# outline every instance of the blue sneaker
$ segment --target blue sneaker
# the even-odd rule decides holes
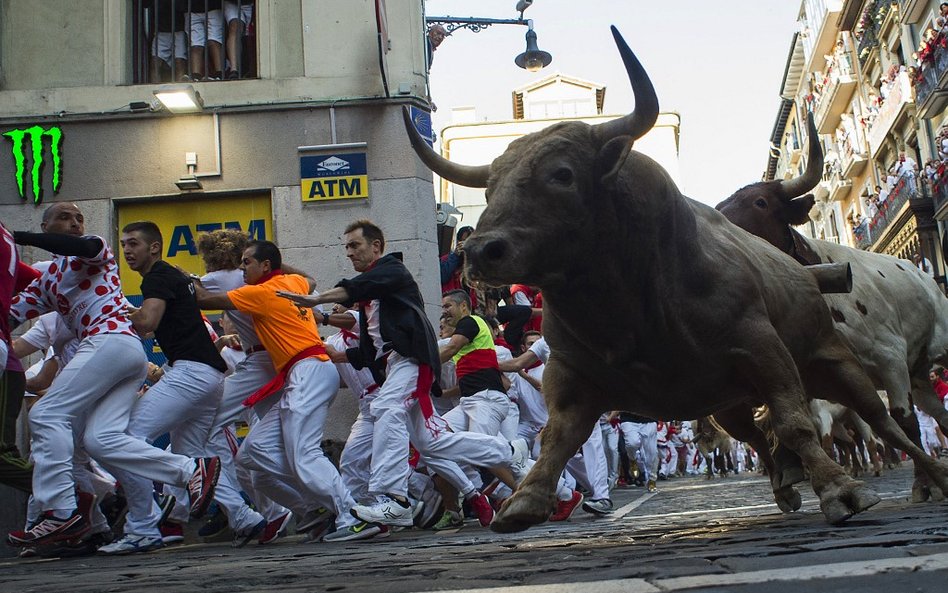
[[[100,547],[97,552],[100,554],[111,555],[125,555],[148,552],[164,547],[164,543],[160,537],[154,538],[142,536],[125,535],[120,539],[110,544]]]

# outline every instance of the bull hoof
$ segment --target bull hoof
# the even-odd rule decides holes
[[[786,467],[781,473],[781,488],[788,487],[801,482],[805,480],[804,472],[802,467]]]
[[[555,509],[555,496],[542,496],[523,490],[519,490],[508,499],[494,518],[490,525],[492,531],[500,533],[511,533],[525,530],[532,526],[546,521]]]
[[[912,486],[911,497],[911,503],[925,503],[931,496],[931,491],[927,483],[922,483],[917,480]]]
[[[820,498],[821,509],[828,523],[835,525],[840,525],[856,514],[866,510],[881,501],[879,496],[861,483],[853,481],[840,487],[834,492],[823,493]]]
[[[802,505],[801,497],[798,490],[791,486],[787,486],[774,491],[774,498],[780,510],[784,513],[791,513],[800,509]]]

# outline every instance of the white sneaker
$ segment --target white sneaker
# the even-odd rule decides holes
[[[408,506],[403,506],[386,495],[379,495],[375,504],[371,505],[354,505],[350,511],[353,516],[364,522],[393,526],[409,527],[413,526],[412,515],[412,508]]]
[[[512,453],[510,461],[510,468],[518,485],[526,477],[528,470],[527,463],[530,458],[530,451],[524,438],[519,438],[510,442]]]
[[[605,515],[611,513],[613,508],[613,504],[611,500],[607,498],[602,499],[590,500],[585,501],[582,505],[583,510],[589,513],[597,515]]]
[[[100,554],[113,555],[124,555],[147,552],[159,549],[165,546],[161,537],[153,538],[142,536],[125,535],[120,539],[110,544],[101,547],[96,551]]]

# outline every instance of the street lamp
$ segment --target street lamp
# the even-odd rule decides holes
[[[426,17],[426,24],[430,26],[436,24],[444,26],[447,35],[451,35],[455,30],[465,28],[477,33],[495,24],[516,25],[527,26],[528,30],[526,34],[526,50],[514,59],[516,65],[531,72],[535,72],[549,65],[553,57],[547,52],[538,49],[537,36],[533,28],[533,19],[522,19],[522,9],[520,18],[514,19],[497,19],[468,17],[464,18],[447,16],[443,17]],[[524,0],[517,6],[520,10],[520,4],[525,4],[524,8],[531,3]]]

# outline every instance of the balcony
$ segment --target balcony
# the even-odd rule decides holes
[[[847,108],[857,86],[857,82],[848,70],[830,73],[830,83],[826,87],[815,112],[815,120],[819,134],[831,134],[840,123],[840,116]]]
[[[824,61],[824,56],[832,53],[837,33],[836,23],[842,8],[842,2],[833,1],[825,2],[825,6],[815,7],[808,7],[807,18],[804,29],[811,38],[809,43],[805,43],[806,63],[805,71],[819,71],[823,69]]]
[[[916,24],[923,15],[927,9],[929,4],[928,0],[900,0],[900,6],[901,22],[906,25],[911,24]]]
[[[887,228],[898,216],[905,205],[910,199],[917,199],[922,197],[919,193],[916,175],[909,173],[900,178],[879,210],[872,218],[864,232],[853,232],[856,239],[856,248],[868,250],[875,241],[884,236]]]
[[[933,185],[932,190],[934,217],[939,220],[945,220],[948,215],[948,176],[944,176],[937,183]]]
[[[948,106],[948,47],[942,46],[946,39],[940,35],[936,40],[929,60],[924,60],[920,69],[920,73],[915,82],[915,89],[920,118],[928,119],[938,115]]]
[[[841,161],[841,173],[844,178],[851,178],[861,173],[868,161],[868,157],[865,153],[854,151],[847,141],[843,147],[843,157]]]
[[[888,95],[869,127],[868,139],[870,154],[875,155],[881,147],[886,137],[905,113],[908,106],[914,103],[912,92],[911,83],[907,72],[903,71],[896,78],[890,86]]]
[[[859,39],[857,50],[859,62],[865,68],[871,57],[875,54],[880,42],[880,32],[891,8],[891,0],[877,0],[869,3],[864,11],[857,28],[857,35]]]
[[[878,38],[885,43],[886,47],[897,47],[899,37],[901,33],[900,20],[900,9],[898,4],[890,0],[886,3],[888,7],[882,20],[878,34]]]

